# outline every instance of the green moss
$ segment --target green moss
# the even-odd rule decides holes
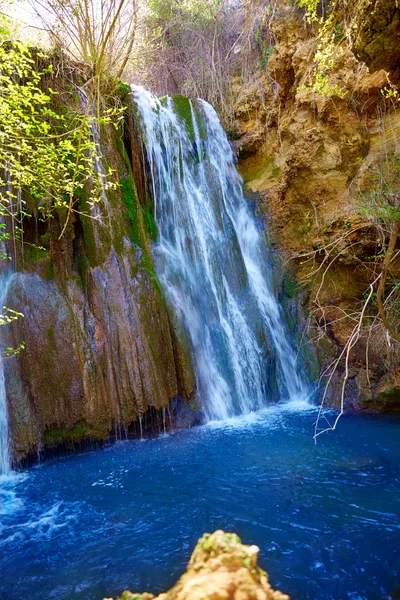
[[[115,151],[121,156],[124,163],[124,165],[129,172],[131,172],[131,165],[129,156],[126,148],[122,138],[122,132],[120,131],[118,135],[119,136],[115,136],[115,141],[114,145],[115,147]]]
[[[91,431],[88,425],[85,421],[80,421],[71,429],[69,429],[65,426],[52,426],[47,429],[43,435],[43,439],[44,443],[49,444],[57,444],[69,441],[80,441],[89,436]]]
[[[54,263],[53,262],[50,257],[46,257],[42,262],[42,267],[40,273],[42,278],[46,281],[50,281],[54,279],[55,275]]]
[[[191,100],[185,96],[178,94],[171,95],[171,98],[175,113],[183,124],[184,124],[189,137],[190,141],[195,141],[195,129],[193,119],[195,117],[199,136],[203,140],[207,139],[207,132],[202,120],[198,105],[196,100]],[[168,96],[159,97],[160,104],[163,106],[167,106],[168,100]]]
[[[241,540],[237,534],[231,533],[223,533],[223,536],[206,534],[199,540],[198,545],[205,551],[211,554],[216,554],[224,550],[229,550],[236,545],[241,544]]]
[[[283,289],[284,293],[287,297],[292,298],[302,291],[302,287],[301,286],[297,281],[293,279],[285,278],[283,281]]]
[[[187,97],[180,95],[176,94],[171,96],[175,112],[178,117],[185,126],[187,132],[190,140],[192,143],[195,139],[195,133],[192,115],[192,109],[190,101]]]
[[[279,178],[281,172],[281,168],[276,166],[274,167],[273,168],[271,174],[271,178]]]
[[[117,246],[121,241],[121,251],[123,250],[122,239],[128,233],[132,241],[150,255],[149,237],[154,234],[154,227],[151,221],[151,217],[153,210],[153,203],[151,198],[145,198],[145,207],[141,210],[135,182],[129,157],[122,139],[122,138],[114,133],[113,138],[114,156],[117,167],[119,184],[119,188],[113,194],[116,212],[121,212],[121,203],[125,209],[121,215],[121,219],[113,222],[113,239],[116,250],[118,252]],[[151,214],[147,216],[143,212],[147,210]]]
[[[142,257],[141,265],[145,271],[149,278],[159,292],[163,305],[165,305],[165,301],[161,286],[156,275],[152,264],[149,258],[146,254],[143,254]]]
[[[131,178],[125,177],[121,177],[120,182],[121,190],[121,194],[124,204],[127,209],[130,220],[131,226],[131,238],[134,243],[140,245],[139,239],[138,226],[137,201],[136,196],[134,193],[134,188],[132,184]]]
[[[201,112],[199,108],[198,101],[196,100],[192,100],[191,103],[196,121],[197,126],[199,135],[202,140],[207,140],[208,138],[207,131],[202,118]]]
[[[97,253],[95,237],[93,224],[90,217],[81,216],[81,221],[84,232],[83,238],[86,256],[89,263],[92,267],[96,266],[97,262]]]
[[[240,172],[245,183],[251,182],[264,181],[273,178],[277,176],[276,171],[277,167],[274,166],[274,157],[266,155],[261,156],[255,155],[241,161],[240,166]]]
[[[86,423],[82,421],[82,422],[77,423],[69,433],[70,437],[73,439],[80,439],[90,434],[90,432],[89,428]]]
[[[376,404],[378,405],[381,410],[386,411],[400,410],[400,389],[395,387],[391,387],[384,391],[379,394]]]
[[[158,233],[157,226],[154,219],[152,214],[145,207],[141,207],[142,214],[143,218],[144,228],[150,239],[154,242],[157,240]]]
[[[43,246],[37,246],[33,244],[24,244],[24,250],[23,265],[26,270],[33,270],[39,274],[46,282],[54,279],[54,265],[47,248]],[[49,245],[50,238],[50,234],[46,234],[41,238],[46,238],[47,245]]]
[[[40,241],[42,246],[46,248],[48,248],[50,244],[50,241],[51,237],[49,232],[40,237]]]
[[[75,263],[78,270],[79,277],[81,286],[85,287],[86,280],[87,270],[90,265],[89,266],[89,261],[87,257],[79,255],[75,257]]]
[[[54,344],[55,342],[55,333],[54,328],[52,324],[51,323],[47,330],[46,334],[48,339],[48,341],[50,344]]]
[[[34,245],[35,244],[28,244],[24,246],[24,262],[26,269],[36,264],[40,260],[48,256],[46,248]]]
[[[43,435],[43,442],[47,444],[51,444],[60,443],[66,439],[66,434],[67,432],[66,427],[58,427],[54,426],[47,429]]]

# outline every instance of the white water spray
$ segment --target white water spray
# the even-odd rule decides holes
[[[197,376],[198,390],[209,419],[223,419],[261,409],[278,387],[280,400],[306,400],[308,392],[297,366],[297,358],[288,336],[280,307],[274,295],[265,240],[243,194],[242,180],[236,169],[234,154],[213,108],[204,101],[189,102],[181,98],[159,100],[141,87],[132,86],[132,92],[138,111],[151,174],[158,238],[154,251],[157,274],[178,326],[183,327],[191,343]]]

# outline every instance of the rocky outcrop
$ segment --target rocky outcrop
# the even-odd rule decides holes
[[[344,35],[339,14],[335,27],[334,58],[322,67],[315,60],[317,50],[322,51],[317,25],[306,25],[302,11],[281,0],[268,27],[276,42],[266,71],[259,70],[258,75],[244,90],[237,79],[233,86],[237,99],[236,110],[238,138],[234,143],[238,153],[240,170],[249,191],[258,194],[260,212],[267,215],[270,231],[294,270],[311,316],[311,336],[316,342],[322,371],[342,352],[354,326],[354,316],[360,312],[360,304],[371,282],[370,262],[380,251],[383,238],[362,206],[364,199],[373,193],[382,158],[398,152],[400,129],[400,112],[394,99],[381,91],[390,86],[388,69],[394,79],[397,60],[388,47],[398,49],[397,8],[394,2],[371,2],[358,14],[360,30],[354,47],[357,57],[364,57],[361,47],[378,49],[374,41],[386,31],[386,40],[380,63],[373,59],[367,61],[371,69],[357,59]],[[384,399],[389,393],[391,409],[395,404],[399,355],[396,344],[388,344],[385,329],[378,325],[372,332],[363,330],[350,355],[350,371],[346,394],[348,407],[384,410],[390,406]],[[339,403],[344,369],[341,361],[328,396],[330,404]],[[367,24],[374,14],[377,20],[375,29]],[[369,45],[361,41],[368,35],[372,36]],[[382,16],[384,12],[388,17],[386,30]],[[353,319],[345,317],[353,313]]]
[[[235,534],[217,531],[212,534],[205,534],[199,541],[192,555],[185,573],[171,590],[156,597],[154,600],[289,600],[289,596],[278,591],[274,591],[268,581],[268,576],[257,564],[259,550],[258,546],[247,546],[242,544],[240,538]],[[119,600],[150,600],[155,597],[149,593],[141,594],[124,592]]]
[[[357,58],[368,66],[371,72],[383,69],[389,73],[391,81],[394,85],[400,85],[400,7],[397,0],[370,0],[361,4],[357,21],[357,26],[353,33],[353,50]]]
[[[53,219],[45,222],[32,218],[24,220],[24,244],[17,257],[18,272],[11,279],[5,301],[6,306],[24,315],[3,329],[3,342],[6,347],[17,348],[23,341],[25,350],[4,362],[14,463],[33,453],[62,444],[70,446],[85,439],[104,440],[113,430],[118,436],[133,427],[138,433],[147,426],[163,427],[173,419],[181,426],[189,426],[198,419],[194,400],[195,380],[190,357],[183,338],[173,328],[162,293],[153,269],[149,231],[146,227],[145,210],[139,203],[130,162],[124,148],[113,133],[102,140],[103,168],[111,164],[118,182],[116,189],[104,195],[99,209],[101,221],[79,214],[72,215],[64,234],[59,237],[66,216],[59,213]],[[83,196],[80,209],[84,212],[86,200]],[[183,408],[182,403],[190,400],[191,407]],[[172,400],[174,411],[166,410]]]

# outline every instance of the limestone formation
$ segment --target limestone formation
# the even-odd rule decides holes
[[[256,545],[249,546],[242,544],[240,539],[236,534],[228,533],[219,530],[211,534],[204,534],[195,548],[190,560],[186,571],[172,589],[154,598],[150,593],[143,594],[124,592],[119,600],[173,600],[290,600],[288,596],[278,591],[274,591],[269,582],[267,573],[260,568],[257,564],[259,549]]]
[[[138,434],[146,426],[162,427],[181,410],[181,402],[189,399],[192,407],[195,383],[190,354],[181,333],[173,328],[162,293],[153,269],[150,241],[137,195],[130,163],[123,148],[114,149],[115,133],[102,139],[103,163],[113,163],[119,182],[117,189],[105,195],[100,207],[102,223],[89,217],[73,215],[63,236],[59,240],[63,219],[62,214],[47,222],[30,219],[24,221],[24,251],[18,257],[18,272],[12,276],[5,302],[8,307],[25,315],[13,322],[4,334],[5,347],[17,348],[23,342],[25,351],[5,361],[5,376],[9,409],[13,461],[17,462],[31,454],[63,444],[71,447],[84,440],[104,440],[112,432],[135,426]],[[189,426],[199,418],[188,406],[186,420],[178,418],[182,426]],[[172,399],[174,410],[166,411]]]
[[[367,64],[371,72],[383,69],[390,73],[391,82],[397,86],[400,82],[400,6],[397,0],[370,0],[361,4],[357,25],[353,33],[353,50],[358,59]]]
[[[370,281],[368,261],[380,252],[380,240],[376,229],[360,208],[363,198],[373,191],[373,174],[378,172],[383,149],[388,154],[397,152],[400,136],[400,110],[381,91],[390,86],[388,70],[393,81],[398,68],[399,35],[397,2],[375,1],[353,5],[356,37],[353,49],[346,40],[339,44],[329,72],[330,92],[318,93],[311,86],[316,69],[315,54],[320,43],[317,26],[306,26],[303,12],[283,1],[269,25],[275,44],[265,73],[260,73],[244,90],[238,80],[235,85],[238,138],[235,143],[239,158],[239,166],[248,190],[259,195],[259,210],[267,216],[271,235],[287,257],[287,263],[295,272],[309,309],[316,317],[312,320],[311,337],[317,339],[320,365],[327,366],[342,350],[354,326],[350,321],[343,318],[346,312],[357,311]],[[377,327],[370,337],[363,335],[351,353],[350,379],[345,397],[347,406],[357,409],[377,410],[395,406],[394,397],[400,398],[396,372],[399,358],[385,347],[385,332]],[[344,368],[341,364],[328,397],[331,404],[338,405]],[[393,274],[399,270],[398,261],[393,267]],[[389,405],[383,395],[392,397]],[[332,265],[325,274],[325,268],[332,260]],[[339,97],[334,89],[342,90]],[[370,355],[366,359],[367,344]]]

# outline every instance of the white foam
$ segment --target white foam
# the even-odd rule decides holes
[[[25,473],[17,473],[11,472],[4,475],[0,475],[0,516],[9,515],[19,510],[23,507],[23,500],[17,493],[17,486],[26,479],[28,475]]]
[[[260,418],[251,416],[267,404],[268,374],[276,378],[281,398],[307,398],[308,389],[286,326],[283,312],[276,297],[269,267],[270,262],[264,236],[243,194],[243,183],[235,165],[235,155],[214,109],[204,101],[187,102],[191,113],[191,134],[170,97],[161,102],[149,92],[139,86],[132,86],[132,96],[137,108],[151,174],[158,238],[154,251],[156,273],[179,327],[186,332],[193,354],[199,395],[203,401],[204,411],[209,421],[219,420],[236,427]],[[273,350],[275,373],[268,367],[269,353],[267,347]]]
[[[0,547],[15,541],[25,542],[36,541],[43,539],[48,539],[62,530],[76,522],[79,512],[80,503],[67,503],[63,501],[59,501],[43,512],[38,511],[33,513],[29,512],[29,517],[27,520],[14,524],[10,527],[4,526],[2,532],[2,539],[0,542]],[[7,530],[9,534],[7,537]]]

